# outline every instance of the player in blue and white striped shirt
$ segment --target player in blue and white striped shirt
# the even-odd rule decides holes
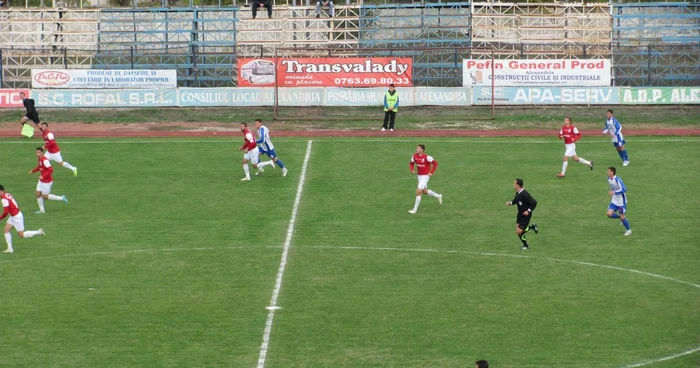
[[[612,142],[618,153],[623,162],[623,166],[629,166],[629,160],[627,152],[624,146],[625,142],[624,138],[621,132],[622,128],[620,123],[613,115],[613,110],[608,109],[606,113],[607,118],[605,128],[602,134],[608,134],[611,136]]]
[[[278,159],[273,145],[270,138],[269,129],[265,126],[263,124],[261,119],[256,119],[255,122],[256,127],[258,130],[258,137],[257,141],[258,147],[260,153],[268,155],[272,161],[260,162],[258,165],[259,170],[257,174],[264,171],[262,167],[269,165],[275,167],[275,164],[279,166],[282,170],[282,176],[286,176],[288,171],[282,161]]]
[[[610,189],[609,194],[611,197],[611,202],[608,207],[607,216],[614,219],[620,219],[621,223],[626,228],[625,237],[632,234],[628,220],[626,218],[626,204],[627,206],[626,188],[621,178],[616,176],[616,167],[609,167],[607,171],[608,181]]]

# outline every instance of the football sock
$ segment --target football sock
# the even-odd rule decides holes
[[[62,197],[60,196],[55,195],[51,194],[49,194],[48,197],[49,200],[62,200]],[[43,203],[43,199],[42,197],[42,201]]]
[[[280,168],[284,169],[285,167],[285,166],[282,162],[281,160],[277,159],[277,161],[275,162]]]
[[[622,220],[622,224],[624,225],[627,230],[630,230],[630,226],[628,220],[625,218],[626,219]]]
[[[247,164],[244,164],[243,167],[245,173],[245,177],[249,178],[250,176],[249,172],[249,168]]]
[[[619,217],[620,216],[616,213],[614,213],[610,216],[609,217],[613,219],[618,219]]]
[[[23,237],[26,238],[30,238],[40,234],[40,232],[38,231],[25,231]]]
[[[621,150],[623,160],[626,161],[628,161],[628,155],[626,149],[622,151]]]
[[[590,161],[586,160],[582,158],[579,158],[579,162],[586,165],[590,165]]]
[[[529,246],[526,239],[524,234],[522,235],[519,236],[519,237],[523,245],[523,246],[528,247],[529,247]]]
[[[7,245],[7,249],[11,251],[13,250],[12,243],[12,237],[10,232],[4,234]]]
[[[619,156],[623,161],[624,159],[624,154],[623,152],[625,151],[617,151]]]
[[[37,198],[37,203],[38,201],[39,208],[41,212],[45,212],[44,201],[45,200],[41,197]]]
[[[435,197],[440,197],[438,196],[440,195],[435,192],[431,190],[430,191],[429,189],[427,194],[430,196]]]
[[[25,231],[24,233],[24,237],[27,238],[31,238],[31,237],[39,235],[39,232],[37,231]]]
[[[417,211],[418,208],[422,198],[421,196],[416,196],[415,202],[413,210],[416,211]]]
[[[70,170],[74,170],[74,167],[67,162],[64,161],[63,164],[64,167]]]
[[[565,173],[568,166],[568,161],[564,161],[563,163],[561,172],[564,173]]]
[[[275,166],[274,165],[273,161],[269,160],[271,161],[266,161],[258,163],[258,165],[257,165],[259,169],[269,165],[271,166]]]

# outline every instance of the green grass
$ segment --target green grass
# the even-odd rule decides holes
[[[700,285],[699,219],[694,183],[700,170],[700,138],[633,138],[627,144],[632,164],[623,169],[608,139],[584,138],[577,152],[597,164],[595,171],[571,162],[565,180],[554,177],[561,167],[562,144],[552,139],[427,139],[423,142],[440,165],[429,186],[445,196],[441,207],[434,198],[424,198],[417,215],[409,215],[416,179],[408,173],[408,160],[417,142],[410,140],[314,139],[277,312],[266,367],[471,367],[476,359],[488,359],[494,367],[619,367],[672,355],[700,346],[700,288],[639,273],[564,261],[586,262],[648,272]],[[47,202],[47,215],[35,215],[35,178],[27,173],[35,164],[34,141],[0,140],[1,184],[16,197],[24,213],[27,229],[45,228],[47,238],[14,239],[15,255],[0,255],[0,291],[3,313],[0,319],[0,366],[15,367],[213,367],[251,367],[255,366],[304,157],[307,140],[276,139],[278,154],[291,170],[285,179],[277,168],[243,183],[238,146],[226,140],[61,140],[63,158],[80,168],[80,176],[74,179],[68,170],[56,167],[54,193],[67,195],[71,203]],[[541,233],[528,235],[533,250],[523,254],[514,231],[515,208],[504,206],[513,197],[512,180],[520,176],[540,205],[534,215]],[[604,215],[609,200],[604,168],[615,164],[629,191],[629,219],[635,234],[623,237],[624,228]],[[650,367],[699,367],[699,352]]]
[[[490,117],[490,107],[479,106],[463,108],[439,107],[402,107],[397,116],[397,127],[402,130],[433,129],[560,129],[564,116],[571,116],[579,128],[600,128],[604,125],[606,106],[595,107],[574,106],[496,107],[496,120],[476,120]],[[251,122],[254,116],[270,122],[273,117],[272,107],[247,107],[243,108],[154,108],[132,109],[39,109],[42,121],[57,123],[79,123],[92,124],[97,123],[120,124],[166,123],[203,123],[232,124],[234,128],[241,122]],[[359,130],[380,126],[384,111],[379,107],[302,107],[288,108],[282,107],[279,114],[284,120],[270,124],[276,130],[303,130],[326,129]],[[700,105],[682,106],[655,106],[648,108],[637,106],[615,106],[615,113],[627,129],[641,128],[696,127],[700,121]],[[2,109],[0,113],[0,123],[17,123],[24,112],[18,109]]]

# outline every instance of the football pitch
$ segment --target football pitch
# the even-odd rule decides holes
[[[37,177],[28,174],[36,165],[34,150],[41,140],[0,140],[0,183],[18,200],[28,230],[44,229],[47,236],[20,240],[13,231],[15,254],[0,254],[0,367],[260,367],[263,338],[269,336],[264,367],[473,367],[476,359],[488,359],[492,367],[700,367],[700,212],[696,185],[700,172],[700,139],[689,137],[627,137],[631,166],[623,167],[608,138],[585,137],[577,145],[578,155],[595,162],[595,171],[571,161],[565,179],[557,178],[565,146],[555,138],[310,139],[274,138],[277,153],[290,170],[285,178],[277,167],[244,183],[239,139],[60,139],[63,158],[80,169],[77,179],[66,169],[55,166],[53,194],[68,196],[69,204],[46,200],[46,214],[38,215],[34,193]],[[410,157],[421,142],[440,164],[428,187],[444,196],[444,204],[425,196],[416,215],[410,215],[417,181],[407,169]],[[523,252],[515,233],[515,208],[504,205],[514,197],[513,179],[524,178],[525,187],[539,202],[533,217],[541,231],[527,234],[532,250]],[[625,238],[620,222],[604,216],[610,199],[605,171],[615,165],[628,190],[628,217],[634,234]],[[277,309],[267,309],[278,288]],[[305,173],[301,169],[309,151]]]

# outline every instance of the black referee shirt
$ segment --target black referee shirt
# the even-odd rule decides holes
[[[519,192],[517,192],[514,198],[511,203],[517,205],[518,211],[518,215],[520,215],[524,212],[527,211],[531,212],[534,211],[537,205],[537,201],[524,189]]]
[[[35,114],[37,112],[35,108],[35,101],[32,99],[27,98],[23,100],[23,104],[26,109],[27,113],[27,115]]]

